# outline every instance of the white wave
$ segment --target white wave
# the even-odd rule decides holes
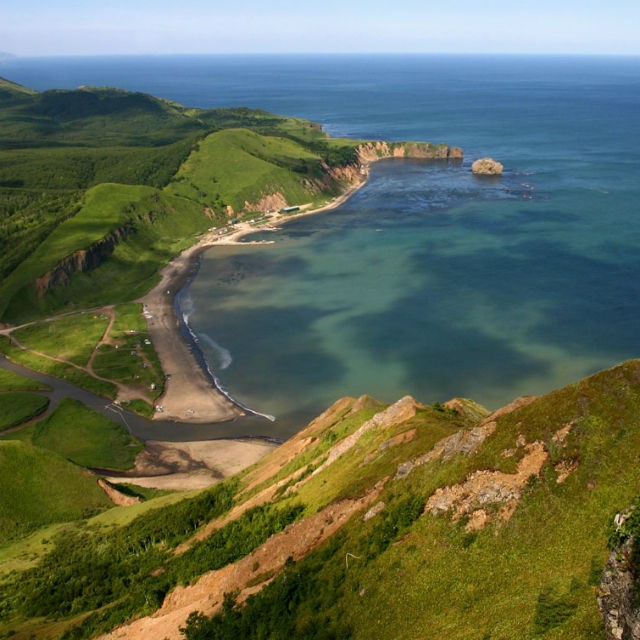
[[[230,351],[213,340],[210,336],[205,333],[199,333],[199,337],[203,339],[215,352],[219,370],[225,370],[232,364],[233,359]]]
[[[276,420],[274,416],[260,412],[250,408],[231,396],[215,373],[211,368],[206,358],[200,349],[199,344],[199,339],[195,332],[189,324],[189,318],[194,309],[193,299],[187,294],[178,299],[178,310],[183,320],[184,326],[200,355],[204,369],[212,381],[216,389],[231,402],[242,409],[253,415],[262,417],[272,422]],[[230,351],[218,344],[205,333],[199,335],[215,350],[220,361],[220,371],[228,368],[232,361],[232,357]]]
[[[192,297],[187,293],[180,297],[179,304],[180,310],[184,321],[188,326],[190,317],[194,310],[194,303]]]

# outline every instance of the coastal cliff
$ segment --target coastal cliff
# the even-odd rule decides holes
[[[353,161],[346,164],[331,165],[325,161],[320,164],[320,175],[303,179],[302,184],[310,197],[325,193],[336,195],[343,193],[362,183],[367,178],[367,165],[383,159],[400,158],[426,160],[462,160],[464,156],[461,148],[444,144],[436,144],[425,142],[403,142],[369,141],[354,147],[355,157]],[[298,204],[300,204],[289,199],[279,190],[262,195],[257,201],[245,201],[243,207],[239,212],[230,207],[230,216],[250,212],[265,213],[274,210]]]
[[[386,158],[400,158],[446,160],[462,160],[464,156],[461,148],[444,144],[436,144],[425,142],[398,142],[372,141],[359,145],[356,150],[361,163],[367,163]]]

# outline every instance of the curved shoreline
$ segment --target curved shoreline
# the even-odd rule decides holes
[[[182,288],[176,292],[173,302],[174,310],[179,323],[181,336],[188,344],[191,352],[196,361],[217,391],[223,395],[226,399],[237,407],[247,415],[251,415],[264,418],[272,422],[275,421],[275,417],[255,411],[232,396],[224,387],[219,379],[211,368],[199,343],[199,338],[189,323],[188,316],[181,305],[182,298],[186,293],[189,286],[199,270],[201,262],[200,261],[201,251],[194,259],[194,268],[190,271],[190,276]]]
[[[139,300],[143,305],[150,335],[165,374],[165,390],[156,402],[153,418],[184,423],[205,423],[226,422],[242,416],[253,415],[268,419],[273,418],[245,406],[226,392],[207,361],[180,305],[181,298],[198,271],[202,252],[210,247],[250,243],[239,241],[246,236],[282,225],[289,221],[335,209],[345,202],[366,183],[369,175],[367,163],[359,181],[326,205],[291,215],[272,214],[266,223],[254,227],[248,223],[239,223],[230,235],[220,238],[217,234],[207,233],[197,242],[183,251],[162,269],[160,282]]]

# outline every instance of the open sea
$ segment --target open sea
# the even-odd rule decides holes
[[[276,418],[269,433],[286,438],[340,396],[369,394],[389,403],[408,393],[427,403],[466,395],[493,409],[520,395],[545,393],[619,361],[640,356],[640,57],[618,57],[353,55],[349,56],[206,56],[15,59],[0,63],[0,75],[39,90],[104,84],[147,92],[194,107],[247,106],[318,121],[330,135],[391,140],[424,140],[462,146],[466,156],[462,164],[391,160],[374,164],[368,184],[337,210],[286,224],[280,231],[251,237],[275,240],[274,245],[215,248],[204,254],[200,270],[182,303],[208,361],[228,391],[246,405]],[[500,180],[478,180],[471,175],[470,162],[481,156],[493,156],[507,167]]]

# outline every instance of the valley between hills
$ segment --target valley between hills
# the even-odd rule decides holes
[[[325,638],[594,639],[639,637],[636,575],[640,510],[635,511],[640,475],[640,361],[629,361],[543,396],[521,398],[493,413],[463,397],[428,405],[408,396],[386,405],[370,397],[342,398],[286,442],[217,440],[179,443],[137,436],[122,426],[121,416],[154,418],[149,429],[168,417],[195,425],[239,416],[247,410],[217,393],[180,335],[172,303],[203,246],[236,241],[239,235],[334,205],[365,181],[368,163],[390,156],[460,162],[463,151],[445,144],[380,142],[328,138],[315,123],[247,109],[192,109],[147,95],[105,88],[39,92],[0,80],[0,322],[0,349],[10,363],[0,370],[0,638]]]

